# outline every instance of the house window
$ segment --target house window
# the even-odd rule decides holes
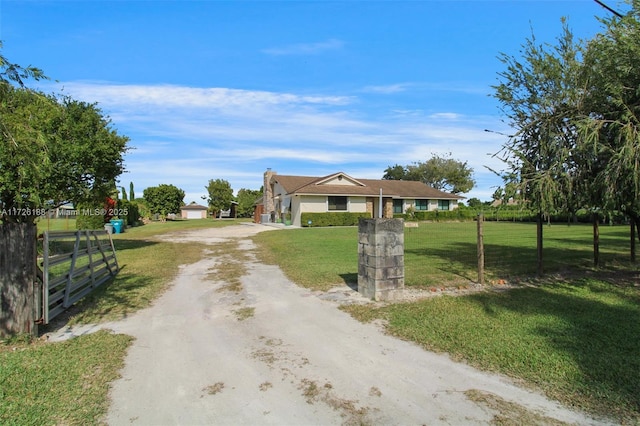
[[[448,211],[450,206],[450,200],[438,200],[438,210],[444,211]]]
[[[347,211],[347,197],[345,196],[329,196],[328,199],[328,210],[331,211]]]
[[[428,200],[420,200],[416,199],[415,202],[415,209],[419,211],[427,211],[428,209]]]
[[[403,212],[403,204],[404,204],[402,199],[394,199],[393,202],[393,213],[396,214],[402,214]]]

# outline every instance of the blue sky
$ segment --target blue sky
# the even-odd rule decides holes
[[[589,38],[602,29],[596,17],[608,13],[591,0],[555,1],[254,1],[32,1],[0,0],[0,38],[4,43],[3,54],[12,62],[40,67],[56,82],[35,85],[46,92],[61,91],[77,99],[98,103],[119,133],[130,137],[132,150],[125,157],[126,172],[119,180],[127,189],[132,180],[140,197],[144,188],[164,183],[177,185],[186,192],[185,202],[201,201],[208,179],[227,179],[235,191],[241,188],[260,189],[263,172],[269,167],[281,174],[322,176],[341,171],[357,178],[381,178],[387,166],[428,160],[434,153],[465,161],[473,168],[477,186],[465,196],[489,200],[500,182],[487,168],[501,169],[502,165],[493,156],[504,142],[504,137],[484,130],[508,133],[491,90],[503,66],[496,57],[502,52],[515,56],[532,30],[539,42],[553,42],[561,31],[561,17],[565,17],[577,38]]]

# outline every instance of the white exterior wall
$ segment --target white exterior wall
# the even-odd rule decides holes
[[[367,211],[366,201],[366,197],[348,197],[348,210],[349,212],[360,213],[366,213]]]
[[[327,196],[293,196],[291,204],[292,220],[292,224],[296,226],[301,226],[301,213],[324,213],[328,212],[328,200]],[[347,212],[363,213],[367,213],[366,197],[347,197]]]
[[[301,211],[307,213],[323,213],[327,212],[327,196],[300,196],[300,203]]]

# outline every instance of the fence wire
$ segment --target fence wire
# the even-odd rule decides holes
[[[478,232],[477,221],[461,222],[421,222],[405,229],[405,283],[410,286],[454,286],[478,281]],[[492,283],[531,277],[537,274],[537,249],[536,224],[532,222],[506,221],[488,221],[483,224],[485,282]],[[589,224],[550,223],[543,226],[543,273],[563,273],[586,270],[594,267],[593,227]],[[629,225],[606,226],[600,226],[600,267],[637,268],[630,260]]]

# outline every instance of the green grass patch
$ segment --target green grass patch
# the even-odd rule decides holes
[[[640,298],[640,288],[636,285],[621,286],[594,279],[579,280],[511,290],[498,293],[486,292],[460,297],[443,296],[413,303],[397,304],[375,309],[363,307],[344,307],[359,319],[383,318],[387,320],[389,333],[416,342],[430,350],[447,352],[454,358],[485,370],[499,372],[525,381],[565,404],[600,415],[611,416],[622,422],[640,423]]]
[[[108,408],[108,398],[109,383],[118,378],[125,354],[132,340],[129,336],[112,334],[104,330],[93,334],[58,343],[17,343],[0,345],[0,425],[28,425],[49,424],[72,425],[100,424]]]
[[[257,254],[262,261],[272,264],[278,264],[289,279],[304,287],[321,290],[326,290],[342,283],[357,283],[357,264],[358,258],[357,227],[341,227],[337,228],[321,228],[287,229],[281,231],[260,233],[253,237],[258,246]]]
[[[254,240],[259,246],[259,256],[265,262],[279,265],[288,277],[300,285],[310,288],[324,290],[339,284],[355,284],[357,280],[358,262],[358,227],[289,229],[279,232],[268,232],[255,235]],[[477,224],[473,222],[421,222],[417,228],[405,228],[405,285],[414,288],[437,286],[451,287],[477,280]],[[485,222],[484,230],[486,280],[511,279],[535,275],[537,270],[536,249],[536,227],[535,223]],[[580,224],[554,224],[544,227],[544,269],[550,273],[589,269],[593,263],[592,226]],[[628,226],[602,226],[600,230],[601,250],[601,264],[606,267],[629,268],[628,237]]]

